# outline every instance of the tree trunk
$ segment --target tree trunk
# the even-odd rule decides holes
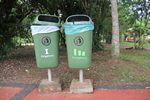
[[[112,19],[112,56],[117,58],[119,56],[120,52],[119,37],[119,26],[118,17],[117,4],[117,0],[111,0],[111,5]]]

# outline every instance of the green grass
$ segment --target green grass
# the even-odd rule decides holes
[[[130,42],[121,42],[121,45],[124,46],[134,46],[134,43]]]
[[[135,77],[134,81],[139,82],[144,82],[150,79],[149,78],[149,77],[144,75],[140,75],[142,76]]]
[[[124,50],[121,52],[120,59],[122,61],[127,62],[127,65],[124,64],[114,71],[115,74],[119,76],[121,82],[145,82],[150,80],[150,73],[149,75],[150,71],[150,51],[146,50]]]
[[[150,51],[146,50],[128,50],[123,52],[122,52],[120,56],[120,59],[127,61],[131,61],[142,64],[146,63],[150,63]]]
[[[134,46],[134,42],[121,42],[121,45],[124,46]],[[150,47],[150,43],[147,42],[146,44],[145,42],[143,46],[148,47]]]

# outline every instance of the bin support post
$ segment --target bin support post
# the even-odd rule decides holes
[[[52,80],[52,76],[51,69],[48,69],[48,81],[51,82]]]
[[[52,73],[51,69],[48,69],[48,79],[43,79],[40,83],[38,89],[39,92],[43,94],[44,92],[44,94],[56,92],[61,92],[62,89],[61,88],[60,80],[58,78],[54,78],[52,81]]]
[[[83,70],[80,70],[79,73],[79,79],[80,83],[83,83]]]

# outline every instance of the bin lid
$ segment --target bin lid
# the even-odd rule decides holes
[[[92,30],[94,29],[94,24],[89,16],[81,14],[79,15],[80,14],[76,15],[72,15],[67,18],[65,22],[64,27],[65,34],[69,35],[76,34]]]
[[[39,15],[35,18],[35,19],[32,24],[33,25],[41,26],[42,24],[42,26],[45,25],[58,26],[60,26],[60,20],[57,16],[53,15],[41,14]]]

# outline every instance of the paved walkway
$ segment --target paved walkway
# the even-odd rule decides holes
[[[0,100],[8,100],[16,94],[20,92],[21,90],[21,88],[7,87],[0,87]]]
[[[47,99],[52,100],[150,100],[150,89],[135,89],[119,90],[95,90],[93,94],[74,94],[68,93],[62,92],[64,93],[56,94],[42,95],[38,93],[37,89],[34,89],[33,92],[28,95],[23,99],[28,100],[49,100]]]
[[[101,86],[97,88],[99,89],[95,89],[93,93],[91,94],[73,94],[68,91],[63,91],[59,93],[44,94],[40,94],[37,89],[37,85],[33,84],[32,85],[20,84],[8,84],[0,83],[0,100],[36,100],[150,100],[150,84],[131,84],[116,86]]]

